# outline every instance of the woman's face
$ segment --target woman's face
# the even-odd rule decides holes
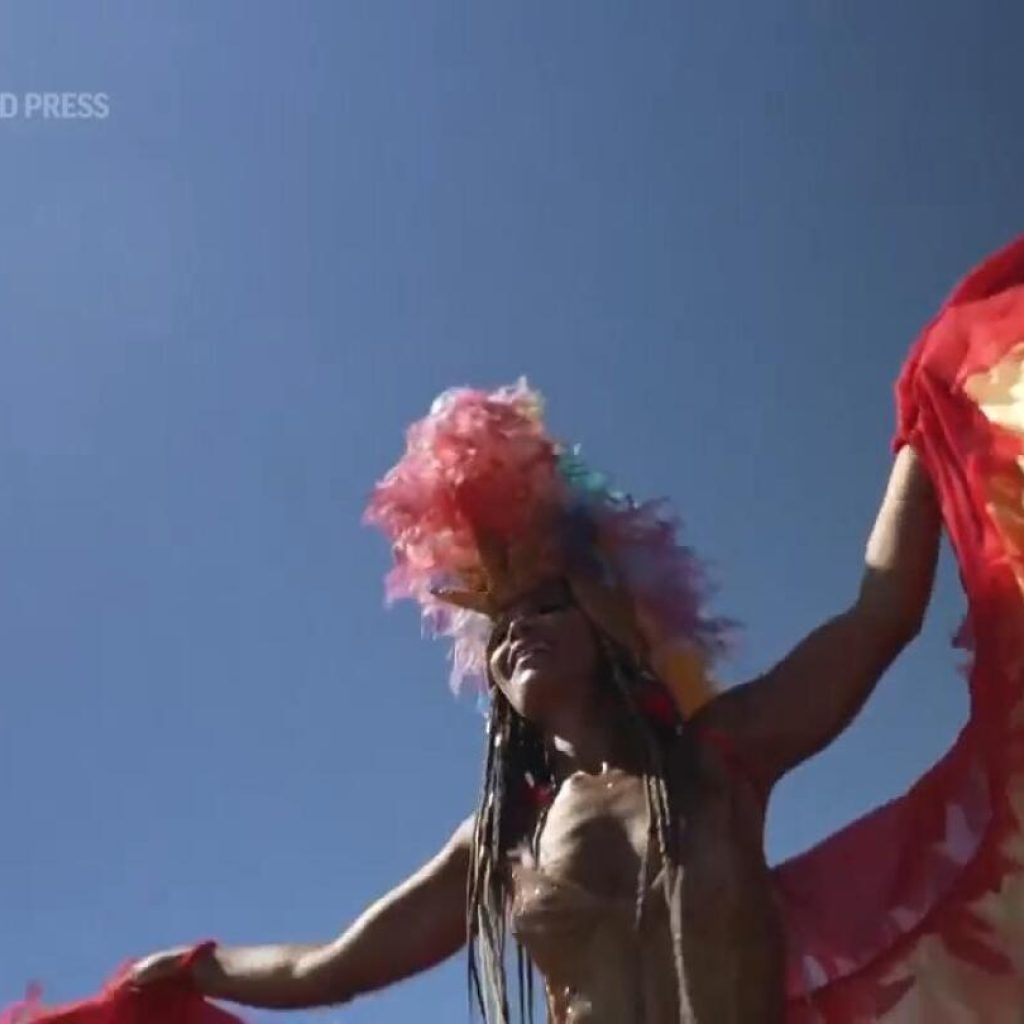
[[[572,599],[568,586],[559,580],[547,582],[511,604],[496,621],[490,646],[489,665],[491,679],[521,716],[541,726],[551,722],[574,707],[579,707],[590,697],[598,663],[598,649],[590,623]]]

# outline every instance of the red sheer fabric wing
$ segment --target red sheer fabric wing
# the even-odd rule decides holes
[[[0,1014],[0,1024],[241,1024],[238,1018],[194,993],[173,989],[154,989],[136,993],[108,989],[93,998],[57,1007],[47,1008],[32,1000],[18,1004]]]
[[[1024,849],[1019,818],[1024,811],[1024,295],[1024,237],[987,260],[959,285],[911,351],[897,384],[899,424],[895,447],[908,443],[917,450],[935,482],[969,606],[962,637],[972,645],[969,720],[949,752],[904,796],[882,807],[775,871],[789,936],[790,1024],[874,1022],[889,1024],[1018,1024],[1024,1013]],[[921,700],[927,702],[927,680],[921,681]]]
[[[187,983],[167,981],[135,991],[124,982],[132,962],[127,962],[120,967],[98,995],[76,1002],[55,1007],[43,1007],[38,988],[33,986],[26,999],[0,1012],[0,1024],[242,1024],[239,1018],[218,1006],[208,1002]],[[215,943],[205,942],[195,945],[185,959],[190,960],[210,949]]]

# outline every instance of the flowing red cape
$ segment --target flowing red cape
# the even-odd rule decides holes
[[[983,262],[957,287],[914,346],[897,382],[898,429],[893,446],[913,445],[935,484],[969,608],[958,643],[974,652],[969,672],[970,715],[952,748],[906,793],[778,868],[775,875],[789,930],[789,1024],[968,1024],[1019,1024],[1024,1018],[1024,846],[1020,823],[1024,803],[1024,314],[1024,236]]]

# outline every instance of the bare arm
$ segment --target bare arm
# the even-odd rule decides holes
[[[920,630],[932,590],[941,529],[941,518],[931,482],[913,450],[907,445],[897,455],[882,504],[867,545],[865,571],[854,604],[810,633],[785,659],[761,677],[723,693],[696,715],[695,724],[717,729],[730,737],[765,789],[771,786],[780,776],[830,743],[855,717],[888,666]]]
[[[298,1009],[342,1003],[432,967],[457,951],[466,942],[465,907],[472,820],[468,819],[456,831],[442,850],[416,873],[371,906],[335,940],[324,944],[218,948],[213,955],[197,962],[193,968],[194,981],[202,994],[251,1006],[278,1009]]]

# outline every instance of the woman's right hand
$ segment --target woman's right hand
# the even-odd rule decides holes
[[[474,822],[472,817],[461,824],[443,848],[433,859],[378,901],[332,942],[301,945],[270,945],[214,949],[214,942],[156,952],[136,962],[127,971],[126,984],[139,989],[167,980],[187,982],[202,996],[259,1008],[290,1010],[336,1005],[434,966],[455,952],[466,942],[466,895]]]
[[[190,974],[190,968],[185,965],[185,959],[190,947],[179,947],[173,949],[156,952],[134,963],[128,972],[128,983],[135,987],[144,987],[159,981],[183,979]]]

